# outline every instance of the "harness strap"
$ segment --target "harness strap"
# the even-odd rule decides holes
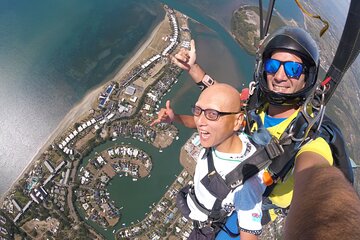
[[[325,104],[329,101],[332,95],[341,81],[344,75],[348,69],[357,58],[359,54],[360,50],[360,23],[359,19],[360,15],[360,1],[356,0],[351,0],[349,8],[346,21],[342,35],[335,55],[333,61],[330,66],[326,75],[331,77],[329,84],[328,90],[325,96]]]
[[[195,194],[195,192],[192,186],[189,190],[189,195],[192,200],[198,209],[203,213],[208,216],[210,215],[211,211],[204,207],[198,200]]]
[[[242,162],[234,169],[225,176],[225,181],[227,185],[233,189],[242,184],[248,179],[256,174],[263,169],[265,169],[271,162],[271,161],[264,147],[260,146],[257,146],[257,149],[255,153],[248,158]],[[255,143],[252,144],[256,145]]]
[[[208,216],[211,221],[221,221],[227,215],[225,209],[223,212],[222,209],[222,201],[225,199],[216,198],[215,202]],[[207,150],[207,157],[208,171],[209,175],[213,173],[214,173],[218,174],[215,168],[213,159],[212,152],[211,148]]]
[[[223,218],[226,212],[225,211],[221,211],[222,207],[221,205],[223,200],[224,199],[216,198],[216,199],[214,204],[211,210],[207,209],[204,205],[200,203],[196,196],[195,191],[193,187],[191,187],[189,191],[189,195],[192,200],[198,209],[203,213],[208,216],[209,220],[212,221],[218,221]],[[215,169],[211,149],[207,149],[204,155],[208,156],[207,157],[208,169],[208,175],[213,174],[213,173],[218,174]]]
[[[275,176],[283,180],[294,164],[296,154],[300,148],[301,144],[306,143],[303,141],[294,141],[294,139],[303,139],[306,128],[308,124],[304,116],[299,113],[298,115],[284,132],[280,138],[279,144],[282,146],[283,153],[273,159],[272,163],[268,167],[269,172]],[[292,134],[292,140],[288,142],[289,138],[289,134],[290,130]]]
[[[208,216],[208,220],[205,222],[193,221],[194,227],[199,228],[206,227],[210,227],[215,230],[220,229],[224,231],[233,238],[239,236],[239,234],[231,232],[225,225],[227,217],[227,212],[221,207],[223,199],[219,198],[216,198],[215,202],[211,210],[206,208],[200,203],[196,197],[195,192],[192,187],[189,192],[190,197],[198,209],[202,212]],[[208,168],[208,173],[209,175],[214,173],[218,175],[215,168],[211,149],[207,149],[206,154],[207,158]]]

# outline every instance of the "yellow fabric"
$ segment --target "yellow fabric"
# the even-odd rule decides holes
[[[317,138],[311,142],[308,143],[301,147],[299,151],[296,156],[296,159],[301,153],[306,152],[314,152],[322,156],[328,161],[330,165],[333,165],[333,158],[331,150],[329,145],[323,138],[319,137]]]
[[[283,183],[282,181],[278,182],[269,196],[272,203],[282,208],[285,208],[289,206],[291,202],[293,193],[294,181],[293,173],[291,170],[287,178]],[[313,152],[318,154],[325,158],[329,163],[331,165],[333,165],[333,159],[331,150],[329,144],[322,138],[318,138],[313,141],[309,142],[301,147],[295,158],[296,159],[301,153],[306,152]],[[281,135],[286,129],[291,122],[297,115],[300,111],[298,110],[288,118],[279,124],[275,126],[267,128],[271,135],[279,139]],[[262,122],[264,122],[265,115],[265,111],[262,111],[258,114],[261,118]]]
[[[270,220],[273,221],[277,218],[277,214],[276,214],[274,209],[269,209]]]

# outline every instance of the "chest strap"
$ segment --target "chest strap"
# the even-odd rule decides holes
[[[212,209],[208,209],[197,199],[195,189],[192,187],[189,192],[189,195],[192,200],[197,208],[199,210],[203,213],[208,216],[208,221],[212,222],[216,222],[221,221],[226,218],[228,212],[222,208],[222,202],[231,190],[231,189],[227,187],[224,180],[217,172],[214,165],[212,153],[211,149],[207,149],[204,155],[206,155],[208,166],[208,174],[201,180],[201,184],[206,188],[208,192],[216,198]]]

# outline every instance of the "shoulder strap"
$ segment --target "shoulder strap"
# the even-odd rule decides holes
[[[222,207],[221,205],[223,200],[224,199],[217,198],[216,199],[209,215],[208,215],[210,219],[219,219],[223,217],[222,215],[223,215],[221,211]],[[212,153],[211,147],[208,151],[207,156],[208,169],[208,173],[210,174],[213,172],[217,173],[217,172],[215,168]]]
[[[209,220],[212,221],[216,220],[217,221],[224,218],[226,214],[224,213],[226,212],[222,211],[222,206],[221,206],[223,199],[217,198],[216,199],[212,208],[213,209],[208,209],[199,202],[196,196],[194,189],[189,190],[189,195],[192,200],[198,209],[202,212],[207,215]],[[213,174],[213,173],[218,174],[216,171],[212,155],[212,151],[211,148],[208,148],[205,153],[204,156],[205,154],[207,158],[208,168],[208,175]]]
[[[305,118],[301,113],[297,116],[282,135],[280,140],[271,136],[267,129],[263,125],[261,120],[254,110],[253,110],[248,113],[258,126],[258,130],[252,134],[252,142],[257,148],[256,152],[251,156],[240,164],[226,176],[226,182],[231,188],[235,188],[260,171],[266,168],[274,180],[282,179],[283,180],[294,164],[295,156],[299,149],[303,141],[294,141],[293,139],[301,138],[304,134],[304,132],[308,126]],[[294,132],[292,136],[289,136],[290,127],[292,132]]]
[[[242,162],[234,169],[225,176],[225,181],[228,186],[233,189],[242,184],[248,179],[267,167],[271,163],[271,159],[270,159],[268,154],[264,147],[257,144],[255,144],[252,140],[252,142],[256,147],[256,152],[248,158],[246,159]]]

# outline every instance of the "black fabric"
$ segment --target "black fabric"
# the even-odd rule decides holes
[[[190,219],[189,216],[190,212],[191,212],[187,204],[187,199],[186,199],[190,189],[190,185],[188,185],[179,190],[178,194],[177,192],[176,201],[176,205],[178,209],[179,209],[183,216],[189,219]]]
[[[198,210],[199,210],[206,215],[209,216],[211,212],[211,210],[207,209],[204,205],[200,203],[196,196],[195,192],[193,188],[190,188],[189,194],[188,195],[192,200],[193,202],[196,206]]]
[[[343,76],[347,70],[355,60],[359,54],[360,44],[359,31],[360,33],[360,14],[360,0],[352,0],[350,4],[346,22],[344,28],[337,50],[332,63],[330,66],[326,75],[331,77],[330,86],[325,96],[325,104],[327,103],[336,89],[337,86],[340,82]]]
[[[207,152],[208,174],[201,180],[201,182],[210,193],[216,198],[220,200],[224,200],[231,190],[226,184],[224,180],[218,173],[215,168],[213,159],[212,155],[212,151],[211,149],[207,151]],[[218,204],[214,204],[214,206],[216,205]]]
[[[262,215],[261,222],[262,226],[266,225],[267,224],[271,221],[271,219],[270,215],[269,210],[262,210]]]
[[[354,174],[352,168],[350,159],[343,136],[340,129],[332,121],[329,117],[325,116],[320,131],[319,136],[325,139],[329,143],[332,153],[334,160],[334,165],[340,169],[352,185],[354,182]]]
[[[211,223],[211,227],[205,227],[201,228],[197,225],[198,221],[194,221],[194,229],[190,235],[189,239],[213,239],[216,235],[216,233],[222,229],[225,224],[227,218],[228,212],[222,208],[222,202],[230,192],[233,189],[229,188],[223,178],[219,175],[215,168],[211,149],[207,149],[206,154],[208,166],[208,174],[201,180],[201,184],[216,198],[215,202],[211,210],[206,209],[197,199],[193,189],[190,189],[189,194],[195,204],[199,210],[208,215],[208,222]],[[237,236],[237,235],[225,229],[223,230],[230,236]]]
[[[190,234],[190,235],[187,240],[202,240],[209,239],[211,240],[216,238],[217,233],[219,233],[222,229],[229,237],[238,239],[239,234],[241,233],[234,233],[229,230],[225,225],[225,221],[223,222],[213,222],[210,226],[200,227],[198,222],[194,220],[194,228]]]
[[[208,216],[211,221],[218,221],[222,223],[226,221],[227,212],[221,208],[222,202],[230,192],[232,189],[228,187],[225,181],[218,173],[215,168],[211,149],[208,149],[207,152],[208,174],[200,181],[203,185],[216,199],[216,200]]]
[[[221,201],[225,199],[228,194],[230,193],[231,189],[232,188],[229,188],[223,178],[216,172],[215,173],[210,175],[206,175],[201,181],[201,182],[210,193],[216,198],[221,200]]]
[[[253,155],[248,158],[238,165],[235,169],[230,172],[225,176],[225,180],[228,186],[232,187],[230,188],[235,188],[240,185],[244,183],[246,180],[255,175],[260,171],[268,166],[271,162],[266,151],[265,151],[264,147],[258,146],[257,145],[256,151]]]
[[[211,240],[215,239],[216,234],[220,229],[215,230],[214,228],[210,227],[205,227],[201,228],[195,227],[194,228],[190,234],[188,238],[188,240]]]

